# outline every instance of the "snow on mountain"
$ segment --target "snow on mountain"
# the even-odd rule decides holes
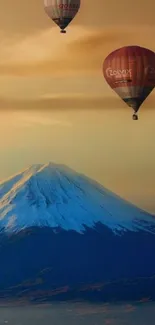
[[[128,230],[135,231],[143,230],[149,232],[155,233],[155,218],[149,214],[122,199],[103,187],[97,183],[65,166],[51,163],[44,165],[34,165],[11,178],[5,181],[0,183],[0,229],[5,229],[6,232],[19,231],[22,229],[35,226],[42,227],[48,226],[54,228],[58,227],[67,230],[74,230],[80,233],[84,233],[86,226],[92,228],[99,222],[108,227],[114,232],[118,234]]]

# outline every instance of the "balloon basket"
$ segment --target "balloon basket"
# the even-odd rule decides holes
[[[133,114],[132,119],[134,120],[138,120],[138,116],[135,114]]]

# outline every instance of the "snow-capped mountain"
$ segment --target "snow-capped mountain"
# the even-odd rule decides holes
[[[78,298],[96,300],[137,300],[147,296],[155,300],[155,260],[154,256],[155,248],[155,217],[127,202],[87,177],[79,174],[65,166],[51,163],[46,165],[35,165],[7,180],[0,183],[0,299],[8,298],[36,300],[40,299],[51,300],[74,299]]]
[[[120,232],[128,230],[137,231],[141,229],[155,233],[155,218],[147,213],[128,203],[93,181],[82,175],[81,175],[65,166],[50,163],[46,165],[34,165],[6,181],[0,184],[0,229],[5,228],[5,231],[18,231],[25,228],[35,226],[43,227],[48,226],[54,228],[58,227],[67,230],[74,230],[81,233],[85,231],[85,226],[90,227],[94,227],[96,223],[100,222],[107,226],[115,232]]]

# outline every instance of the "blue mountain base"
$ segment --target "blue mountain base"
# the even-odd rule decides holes
[[[28,228],[17,233],[8,234],[2,231],[0,237],[0,296],[3,300],[8,298],[19,299],[24,298],[34,301],[44,300],[55,301],[80,299],[94,301],[113,301],[138,300],[147,297],[155,301],[155,260],[154,256],[155,248],[155,234],[141,230],[137,232],[131,231],[127,231],[117,236],[110,228],[98,222],[94,228],[89,228],[85,226],[85,233],[81,234],[75,231],[66,231],[60,228],[53,229],[49,227],[40,228],[36,227]]]

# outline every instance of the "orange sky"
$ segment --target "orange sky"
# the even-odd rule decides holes
[[[44,12],[42,0],[23,1],[19,0],[6,0],[1,3],[0,20],[0,115],[0,148],[1,152],[0,167],[0,178],[2,179],[33,163],[45,163],[49,160],[67,164],[78,171],[98,180],[102,184],[145,209],[155,212],[155,175],[154,171],[155,159],[155,150],[153,144],[155,140],[155,90],[141,107],[139,121],[134,123],[131,119],[132,112],[107,85],[102,75],[102,62],[109,52],[120,46],[135,44],[150,48],[155,51],[155,42],[153,36],[155,32],[154,14],[155,3],[150,0],[144,3],[131,0],[130,3],[120,0],[116,7],[116,2],[99,0],[95,3],[91,0],[82,1],[81,9],[74,21],[69,27],[66,35],[61,35],[55,24],[51,22]]]

